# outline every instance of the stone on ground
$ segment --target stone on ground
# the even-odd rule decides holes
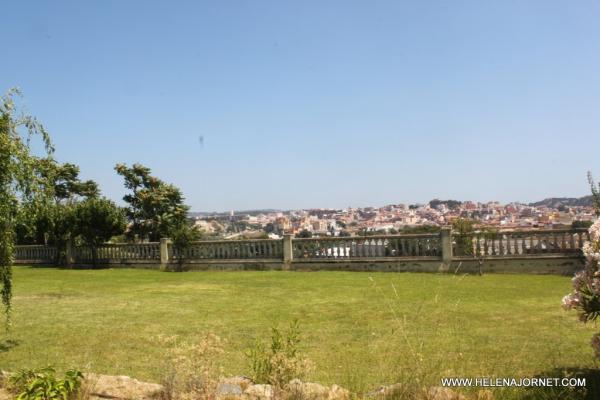
[[[126,400],[130,399],[143,400],[150,400],[159,399],[164,391],[164,386],[154,383],[142,382],[127,376],[117,376],[103,375],[88,373],[85,377],[82,389],[90,393],[90,399],[103,399]]]
[[[263,384],[255,384],[257,385],[252,385],[247,388],[244,392],[244,397],[250,400],[272,400],[274,396],[274,392],[271,385]]]

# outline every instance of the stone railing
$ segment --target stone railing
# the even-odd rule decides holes
[[[120,260],[121,262],[138,261],[149,261],[160,262],[160,248],[159,243],[142,243],[140,244],[105,244],[96,248],[96,261],[101,263],[113,260]],[[73,247],[72,255],[74,262],[93,262],[94,256],[91,247],[81,246]]]
[[[119,266],[143,266],[169,269],[171,265],[185,265],[187,269],[310,269],[410,271],[460,271],[471,272],[482,271],[482,262],[489,271],[570,273],[582,266],[581,248],[589,236],[586,230],[572,230],[484,231],[461,235],[444,228],[439,233],[421,234],[312,238],[294,238],[290,235],[284,235],[284,239],[208,241],[194,242],[184,249],[176,249],[168,238],[159,242],[136,244],[106,244],[99,247],[93,252],[91,248],[82,246],[72,247],[67,245],[64,259],[68,265],[88,265],[94,262],[98,265]],[[55,248],[46,246],[17,246],[16,262],[22,264],[51,264],[57,260]]]
[[[478,232],[467,235],[453,235],[453,252],[454,256],[489,257],[513,257],[525,255],[545,255],[549,254],[566,255],[580,252],[584,242],[589,239],[589,233],[584,230],[541,230],[537,231],[500,231]]]
[[[240,259],[282,259],[283,255],[283,248],[281,240],[275,240],[266,239],[262,240],[230,240],[194,242],[188,247],[182,250],[173,247],[171,254],[172,258],[177,260],[181,259],[188,260],[208,260],[213,259],[217,260]]]
[[[442,253],[440,234],[424,234],[420,235],[384,235],[361,237],[334,237],[299,239],[293,239],[293,259],[352,259],[380,257],[392,258],[409,257],[440,257]]]
[[[20,261],[37,264],[44,263],[54,263],[57,258],[57,251],[55,247],[46,246],[42,245],[23,245],[21,246],[16,246],[15,253],[15,260]]]

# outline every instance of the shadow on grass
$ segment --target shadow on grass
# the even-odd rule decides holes
[[[9,351],[13,348],[19,345],[20,343],[19,341],[10,339],[1,339],[0,342],[0,353],[8,352]]]
[[[565,387],[561,386],[547,387],[531,387],[523,390],[522,394],[518,399],[525,400],[548,400],[552,399],[571,400],[593,400],[600,399],[600,369],[562,368],[564,369],[555,369],[539,375],[536,377],[543,378],[551,377],[561,379],[566,378],[585,379],[585,387]]]
[[[106,264],[101,264],[96,266],[90,265],[83,265],[65,266],[61,264],[58,265],[54,264],[34,264],[30,265],[17,265],[22,268],[41,269],[48,269],[71,270],[104,270],[109,269],[114,267]]]

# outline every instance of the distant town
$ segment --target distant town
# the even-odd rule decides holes
[[[469,219],[477,228],[500,229],[554,229],[589,226],[594,217],[591,196],[580,198],[552,198],[529,204],[515,203],[503,204],[493,201],[483,203],[479,202],[435,199],[425,204],[392,204],[379,207],[372,207],[333,209],[309,209],[282,211],[272,210],[231,211],[226,213],[189,213],[196,227],[207,237],[230,239],[259,238],[279,238],[284,234],[293,234],[301,237],[324,236],[342,236],[434,232],[445,226],[452,225],[457,219]]]

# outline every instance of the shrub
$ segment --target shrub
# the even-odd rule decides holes
[[[562,307],[567,310],[574,309],[578,311],[580,321],[585,322],[596,320],[600,315],[600,218],[589,228],[590,240],[585,243],[582,250],[586,259],[585,269],[575,274],[573,280],[573,291],[562,299]],[[591,343],[595,353],[596,357],[600,359],[600,332],[593,336]]]
[[[176,271],[179,272],[183,271],[183,263],[185,259],[186,255],[186,251],[190,248],[193,242],[199,240],[202,236],[201,232],[193,226],[187,224],[183,224],[173,230],[171,237],[174,250],[178,251],[177,264]]]
[[[473,255],[473,241],[474,223],[472,220],[461,218],[459,218],[452,222],[452,230],[456,233],[455,237],[456,243],[456,249],[457,255],[469,256]]]
[[[306,359],[300,357],[298,351],[298,343],[300,342],[299,323],[295,319],[285,333],[276,328],[272,328],[271,341],[269,349],[259,340],[256,341],[254,347],[247,351],[247,356],[249,360],[253,381],[257,383],[267,383],[280,388],[293,379],[298,378],[303,378],[311,368],[311,363]]]
[[[197,343],[181,342],[177,336],[159,336],[158,344],[166,349],[161,368],[163,372],[161,382],[165,388],[163,400],[172,400],[202,399],[210,397],[216,388],[218,378],[221,371],[217,366],[217,356],[223,352],[221,338],[212,334],[201,335]]]
[[[123,211],[113,202],[104,198],[90,198],[76,204],[74,212],[77,223],[75,232],[82,240],[86,244],[92,248],[93,263],[96,265],[97,257],[97,247],[109,240],[112,236],[122,234],[125,228],[125,219]]]
[[[56,378],[55,371],[52,367],[47,367],[35,370],[22,370],[10,379],[9,384],[12,390],[17,393],[16,400],[67,400],[73,398],[80,386],[83,375],[79,370],[70,370],[66,372],[63,379]]]

